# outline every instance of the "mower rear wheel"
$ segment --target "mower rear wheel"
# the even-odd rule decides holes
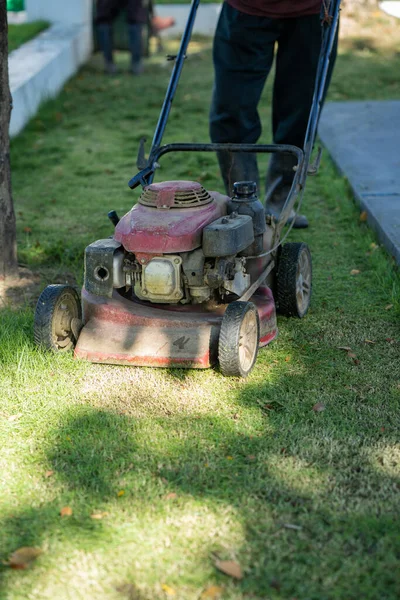
[[[221,372],[227,376],[245,377],[249,374],[253,367],[257,358],[260,332],[260,328],[258,311],[253,303],[247,302],[236,301],[229,304],[224,315],[221,326],[219,340],[218,355]]]
[[[37,303],[34,319],[34,340],[37,345],[49,350],[66,352],[74,348],[82,323],[82,312],[80,299],[77,292],[73,287],[66,285],[49,285],[44,290],[40,296]]]
[[[307,312],[310,304],[312,287],[312,263],[311,254],[308,245],[304,243],[287,243],[282,248],[278,263],[277,282],[277,307],[280,313],[286,316],[294,316],[299,318],[303,318]]]

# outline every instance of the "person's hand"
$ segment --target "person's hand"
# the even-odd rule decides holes
[[[153,17],[151,22],[152,28],[153,29],[155,33],[159,33],[161,31],[169,28],[175,25],[175,19],[172,17],[164,17],[156,16],[154,17]]]

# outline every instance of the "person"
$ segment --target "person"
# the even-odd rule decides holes
[[[273,88],[272,119],[273,143],[278,144],[291,144],[302,148],[304,141],[313,95],[317,67],[321,45],[321,4],[328,0],[226,0],[223,4],[214,39],[213,52],[215,79],[210,114],[210,136],[213,143],[256,143],[260,137],[262,129],[257,107],[268,75],[273,64],[275,47],[277,45],[275,79]],[[293,181],[296,158],[290,155],[273,153],[270,160],[265,183],[266,213],[278,218]],[[259,173],[255,154],[222,152],[217,152],[221,173],[228,195],[232,192],[233,182],[240,180],[255,180],[259,189]],[[308,227],[308,219],[303,215],[296,215],[293,210],[290,219],[296,228]],[[331,57],[327,81],[329,85],[337,49],[337,37]]]
[[[138,75],[142,73],[143,69],[142,51],[142,31],[143,27],[147,22],[147,7],[142,0],[97,0],[95,22],[99,45],[104,57],[105,71],[109,74],[115,74],[117,69],[113,59],[112,23],[122,9],[126,9],[127,17],[129,45],[131,56],[131,70],[134,75]]]
[[[143,71],[143,62],[142,58],[143,52],[143,27],[148,25],[150,30],[150,35],[155,36],[158,42],[158,46],[161,47],[160,32],[174,25],[176,21],[171,17],[161,17],[154,15],[153,0],[97,0],[95,21],[100,49],[103,53],[106,73],[114,75],[117,71],[113,58],[112,23],[122,9],[126,9],[127,16],[128,30],[129,46],[131,54],[131,70],[134,75],[140,75]]]

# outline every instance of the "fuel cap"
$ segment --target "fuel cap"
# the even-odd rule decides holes
[[[255,181],[237,181],[233,185],[234,196],[238,198],[244,198],[252,196],[256,194],[257,190],[257,185]]]

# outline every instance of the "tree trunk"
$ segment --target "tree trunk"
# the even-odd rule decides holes
[[[6,0],[0,0],[0,281],[16,276],[18,272],[17,262],[15,216],[12,199],[9,142],[9,126],[11,110],[11,97],[8,78],[8,34]]]

